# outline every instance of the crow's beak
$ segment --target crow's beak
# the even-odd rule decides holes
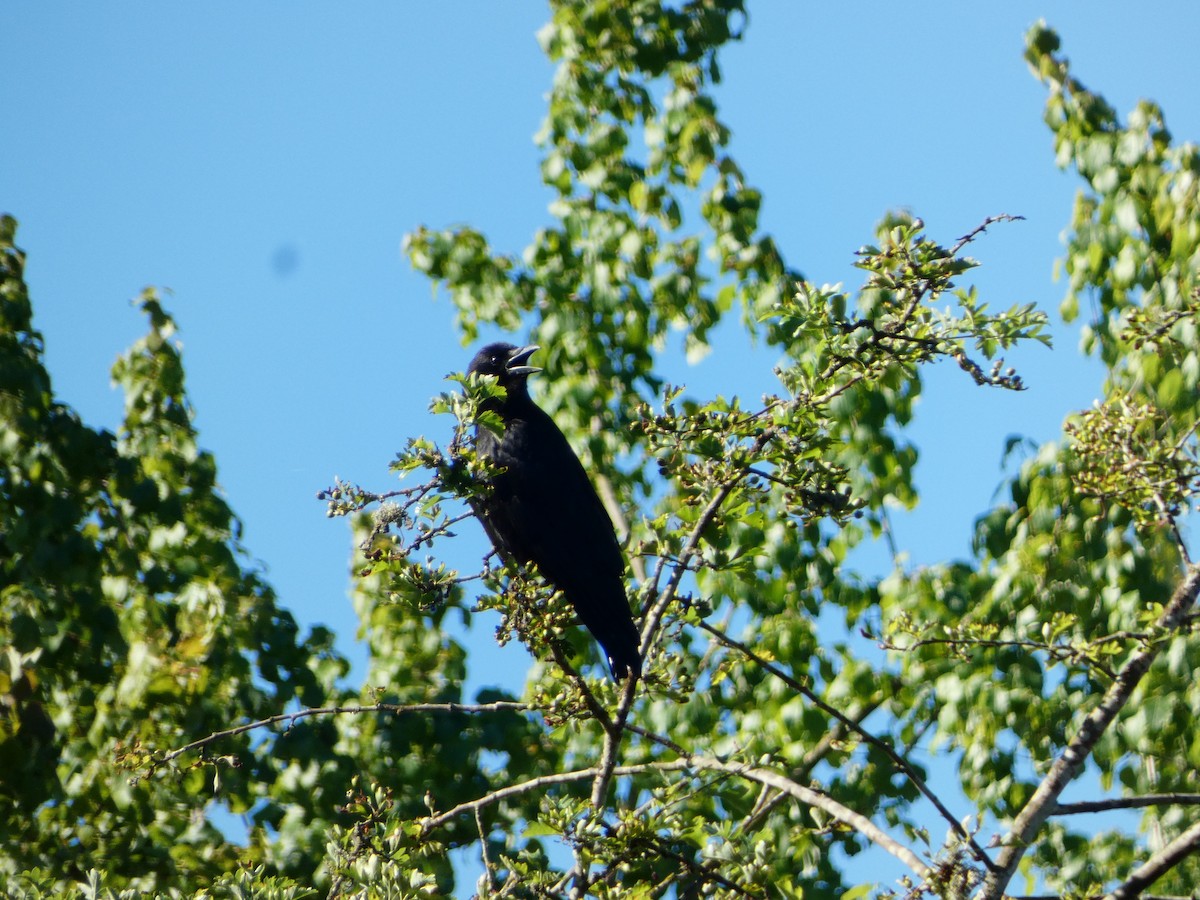
[[[541,367],[526,365],[530,357],[539,349],[539,345],[530,345],[516,350],[509,358],[506,364],[506,374],[511,375],[530,375],[541,371]]]

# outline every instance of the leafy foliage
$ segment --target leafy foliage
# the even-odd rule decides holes
[[[926,366],[948,359],[979,387],[1021,391],[1024,381],[1001,357],[1020,341],[1046,342],[1044,313],[1028,305],[997,309],[968,284],[970,245],[1014,217],[994,215],[958,239],[934,239],[912,215],[888,215],[856,257],[863,281],[854,291],[806,280],[759,225],[760,196],[733,158],[710,89],[720,80],[719,50],[746,26],[738,0],[558,2],[540,41],[559,66],[539,142],[555,219],[519,258],[494,252],[479,231],[417,229],[405,242],[412,263],[448,292],[468,342],[486,325],[525,332],[544,348],[541,400],[576,444],[623,536],[647,660],[642,682],[610,683],[566,607],[534,572],[498,565],[463,572],[443,552],[491,474],[468,438],[496,384],[465,376],[431,405],[454,429],[448,446],[415,436],[393,464],[403,486],[383,492],[339,481],[318,496],[354,524],[354,603],[372,659],[362,697],[341,684],[347,668],[324,629],[304,637],[240,548],[238,522],[217,491],[215,461],[197,447],[172,320],[152,291],[140,298],[150,331],[113,369],[127,402],[120,434],[91,430],[52,396],[10,218],[0,223],[0,462],[0,623],[6,648],[0,680],[0,811],[6,836],[0,890],[17,897],[95,896],[414,897],[460,892],[446,854],[464,846],[480,861],[479,896],[718,897],[889,895],[998,898],[1020,884],[1072,896],[1192,890],[1200,828],[1186,824],[1197,757],[1195,604],[1200,577],[1179,534],[1197,494],[1198,151],[1172,142],[1159,109],[1143,101],[1126,123],[1071,75],[1055,34],[1039,24],[1027,36],[1026,59],[1046,85],[1059,162],[1083,176],[1067,246],[1067,318],[1094,301],[1083,341],[1110,373],[1095,408],[1068,417],[1061,442],[1038,448],[976,524],[972,558],[866,579],[846,565],[851,549],[886,530],[888,508],[915,505],[915,449],[905,438]],[[661,355],[676,331],[694,359],[731,314],[776,357],[777,388],[760,398],[695,396],[663,377]],[[490,691],[463,698],[466,650],[442,632],[445,617],[497,612],[500,640],[521,640],[537,658],[520,699]],[[872,844],[911,870],[902,885],[874,885],[854,859]],[[1143,808],[1145,829],[1095,833],[1086,816],[1099,808]],[[1060,800],[1087,763],[1106,796],[1088,806]],[[240,846],[213,825],[215,803],[245,817],[249,834]],[[968,810],[944,788],[954,771]]]
[[[394,801],[411,815],[424,808],[415,773],[442,773],[442,781],[469,793],[487,787],[478,759],[489,751],[509,753],[528,730],[491,723],[476,728],[455,712],[401,724],[394,709],[376,709],[385,719],[288,718],[286,712],[344,702],[352,696],[337,684],[349,667],[333,649],[333,634],[320,627],[306,637],[247,560],[238,540],[239,524],[218,492],[214,458],[197,448],[172,321],[152,291],[139,298],[151,329],[113,368],[126,397],[125,424],[118,435],[91,429],[53,398],[22,277],[23,255],[15,244],[15,222],[6,216],[0,226],[3,372],[2,572],[4,669],[0,677],[0,784],[6,840],[0,875],[43,872],[8,882],[9,891],[73,889],[97,870],[106,889],[144,893],[223,884],[245,865],[259,866],[266,880],[252,879],[261,896],[292,896],[267,889],[278,874],[326,885],[331,875],[324,855],[331,827],[353,820],[342,807],[357,775],[414,778]],[[372,683],[406,686],[377,699],[459,701],[463,653],[393,605],[379,610],[369,584],[362,583],[355,600],[373,639]],[[245,819],[251,829],[247,846],[230,841],[213,821],[220,806]],[[216,755],[167,753],[211,733],[223,734]],[[291,725],[274,739],[263,741],[242,725],[271,718]],[[429,878],[448,886],[450,867],[442,858],[429,863]],[[422,680],[394,676],[401,662],[421,667]]]

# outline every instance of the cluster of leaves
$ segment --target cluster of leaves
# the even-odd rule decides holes
[[[912,455],[896,431],[910,420],[923,365],[949,357],[978,384],[1020,389],[1023,382],[997,357],[1020,340],[1043,340],[1044,316],[1027,304],[995,313],[955,280],[975,264],[961,253],[992,219],[948,248],[925,237],[919,220],[892,218],[858,260],[868,279],[853,296],[800,279],[757,227],[757,196],[723,151],[726,136],[704,87],[720,68],[681,33],[662,41],[662,30],[730,6],[561,3],[544,42],[561,63],[546,130],[547,180],[559,193],[560,231],[542,231],[522,263],[491,252],[476,232],[416,233],[408,244],[415,264],[449,288],[469,337],[480,322],[527,328],[550,352],[544,401],[577,436],[583,457],[622,460],[600,478],[629,542],[649,659],[643,693],[635,700],[578,677],[578,655],[534,670],[528,701],[566,703],[572,712],[550,736],[594,788],[590,799],[539,779],[513,788],[542,798],[529,818],[571,847],[575,864],[537,882],[552,890],[663,890],[702,881],[711,893],[753,897],[768,883],[822,895],[846,884],[827,861],[833,845],[856,853],[869,839],[914,868],[913,891],[999,897],[1018,870],[1061,890],[1140,889],[1179,861],[1173,844],[1135,870],[1139,849],[1131,834],[1109,834],[1098,852],[1092,836],[1066,827],[1059,796],[1089,758],[1102,768],[1102,787],[1151,794],[1195,766],[1182,729],[1168,766],[1152,730],[1192,702],[1186,673],[1195,578],[1182,576],[1175,530],[1148,528],[1147,502],[1171,523],[1189,509],[1195,481],[1187,448],[1195,423],[1193,298],[1194,150],[1170,147],[1159,117],[1136,115],[1127,127],[1068,75],[1053,35],[1040,27],[1029,34],[1029,60],[1052,87],[1049,119],[1059,137],[1060,161],[1074,163],[1098,192],[1079,202],[1067,263],[1073,297],[1093,287],[1112,316],[1089,325],[1086,341],[1103,352],[1116,386],[1154,401],[1104,405],[1107,416],[1074,426],[1070,452],[1047,446],[1025,465],[1011,485],[1011,500],[979,520],[976,559],[862,583],[840,569],[860,534],[856,514],[880,531],[886,503],[913,504]],[[784,392],[750,407],[737,398],[694,399],[660,382],[649,367],[674,320],[689,317],[688,351],[702,353],[710,325],[738,301],[755,331],[787,354],[778,371]],[[636,841],[619,837],[629,811],[655,814],[657,790],[640,780],[651,771],[675,790],[671,812],[733,828],[717,840],[731,865],[712,867],[713,837],[670,828],[671,853],[658,853],[655,873],[638,873]],[[931,737],[957,764],[979,828],[1002,847],[989,854],[929,788],[910,750]],[[818,640],[818,613],[841,608],[848,626],[870,627],[893,656],[882,662],[851,642]],[[516,855],[501,866],[484,854],[488,890],[504,894],[536,877]],[[892,835],[923,843],[929,806],[947,822],[949,838],[919,855]],[[689,190],[697,190],[707,236],[682,236]],[[830,815],[835,828],[801,827],[791,813],[796,800]],[[680,54],[641,71],[629,67],[643,43]],[[1132,801],[1177,830],[1177,806]],[[498,597],[493,579],[483,606],[522,603],[530,587]],[[752,847],[765,847],[762,872],[732,864]],[[628,158],[632,127],[642,127],[647,160]],[[822,791],[807,794],[803,782],[816,764],[824,767]],[[655,294],[663,265],[673,269],[672,297]],[[609,751],[621,726],[628,732],[619,760]],[[654,509],[631,521],[619,513],[640,503]],[[1132,253],[1140,295],[1124,279]],[[616,774],[617,797],[600,792]],[[707,245],[712,266],[694,263]]]
[[[519,331],[536,312],[535,342],[544,347],[540,363],[557,374],[548,395],[572,433],[586,434],[585,461],[618,459],[634,449],[626,433],[641,403],[655,401],[662,386],[655,359],[672,331],[682,332],[689,355],[705,354],[710,329],[738,298],[768,307],[791,292],[796,273],[786,269],[771,239],[756,233],[760,198],[726,150],[730,131],[719,121],[708,86],[719,79],[717,49],[738,35],[745,16],[742,0],[710,0],[673,5],[641,1],[599,4],[559,3],[539,37],[546,52],[560,64],[539,141],[544,151],[542,179],[557,195],[550,208],[558,224],[538,231],[522,259],[492,252],[484,236],[469,228],[441,231],[418,229],[404,241],[412,265],[447,287],[466,340],[474,340],[481,322]],[[684,228],[684,210],[696,201],[713,238],[707,242]],[[630,156],[638,131],[647,152],[643,161]]]
[[[1003,847],[985,874],[981,896],[997,897],[1016,872],[1052,891],[1134,896],[1151,884],[1167,893],[1192,889],[1195,866],[1178,862],[1197,839],[1193,829],[1181,829],[1191,774],[1199,762],[1191,738],[1198,698],[1190,675],[1198,649],[1189,624],[1197,585],[1177,526],[1195,502],[1194,435],[1200,370],[1193,322],[1200,233],[1197,229],[1196,152],[1192,145],[1173,146],[1156,106],[1143,102],[1124,125],[1106,103],[1071,76],[1054,33],[1039,25],[1027,35],[1027,60],[1050,89],[1047,118],[1056,136],[1060,164],[1074,166],[1090,187],[1077,198],[1065,265],[1071,281],[1063,313],[1073,318],[1085,293],[1094,300],[1095,318],[1084,327],[1084,348],[1098,353],[1109,368],[1104,400],[1066,423],[1064,444],[1043,446],[1022,466],[1001,503],[977,522],[976,560],[886,579],[879,587],[888,645],[900,650],[907,716],[916,725],[936,711],[935,743],[959,754],[962,788],[983,816],[995,817]],[[1092,835],[1072,813],[1144,807],[1150,847],[1140,848],[1132,831]],[[1058,799],[1086,761],[1096,765],[1106,798],[1086,810]]]
[[[763,761],[791,787],[818,762],[832,768],[825,790],[840,826],[829,831],[796,829],[785,790],[765,788],[756,803],[735,777],[716,779],[699,799],[677,800],[680,810],[738,825],[738,849],[753,826],[771,834],[770,879],[824,892],[841,879],[814,858],[836,843],[857,852],[866,837],[894,851],[880,836],[838,818],[850,808],[870,809],[875,819],[914,837],[925,830],[914,800],[933,802],[951,830],[948,843],[915,866],[931,890],[982,883],[995,864],[929,791],[908,750],[930,734],[959,755],[966,790],[996,824],[1012,816],[1029,797],[1029,780],[1005,734],[1036,706],[1062,746],[1072,724],[1057,704],[1085,707],[1091,681],[1046,682],[1045,662],[1088,674],[1114,671],[1131,644],[1115,629],[1097,636],[1069,613],[1014,617],[992,573],[965,563],[862,585],[839,569],[860,534],[855,515],[881,530],[885,504],[916,502],[910,476],[915,456],[894,430],[909,421],[923,365],[948,357],[978,384],[1020,389],[1023,382],[997,357],[1020,340],[1044,340],[1044,316],[1027,304],[994,313],[957,279],[976,264],[961,252],[993,219],[947,247],[928,238],[918,220],[893,216],[858,258],[867,280],[854,295],[800,279],[757,228],[755,195],[722,151],[725,136],[704,87],[719,68],[685,40],[658,42],[692,54],[647,72],[622,68],[638,41],[674,19],[654,4],[609,5],[598,12],[564,2],[544,39],[562,63],[546,131],[549,183],[559,191],[563,232],[541,232],[523,262],[492,253],[476,231],[417,232],[408,243],[414,263],[448,288],[470,336],[481,322],[526,327],[550,352],[542,400],[575,436],[582,456],[622,460],[623,468],[595,468],[628,543],[650,655],[643,695],[634,702],[618,782],[627,777],[601,836],[584,841],[577,823],[595,815],[596,796],[562,795],[544,781],[518,787],[545,798],[529,819],[549,828],[546,803],[568,804],[555,833],[575,851],[576,863],[546,885],[680,884],[707,865],[707,842],[679,842],[674,873],[628,880],[633,850],[613,837],[616,820],[654,795],[638,785],[639,767],[679,762],[690,784],[703,764]],[[655,268],[684,244],[711,248],[710,283],[692,276],[671,302],[709,298],[720,316],[737,300],[758,333],[787,354],[778,374],[784,391],[749,407],[738,398],[698,401],[646,374],[672,323],[654,291]],[[607,778],[609,724],[622,722],[629,706],[607,686],[577,678],[587,657],[554,655],[551,643],[531,642],[536,655],[556,661],[533,671],[528,701],[556,704],[547,718],[567,760],[599,784]],[[1015,489],[1021,513],[1064,528],[1079,521],[1095,548],[1060,560],[1113,560],[1127,518],[1100,519],[1066,477],[1055,509],[1044,472],[1029,470]],[[817,615],[839,606],[852,626],[873,609],[885,619],[896,660],[883,666],[850,643],[817,641]],[[523,572],[448,574],[458,583],[484,577],[478,608],[518,608],[544,602]],[[1128,574],[1129,588],[1166,587],[1176,558],[1168,547]],[[417,490],[442,502],[465,494],[410,454],[400,468],[434,475]],[[1105,587],[1102,572],[1054,583],[1074,603]],[[644,129],[647,161],[628,159],[629,138],[604,127],[608,118]],[[690,189],[698,189],[707,236],[681,238]],[[690,130],[712,140],[671,145],[687,165],[664,164],[658,141]],[[981,525],[979,544],[1015,566],[1021,558],[987,528],[999,513]],[[489,863],[489,885],[532,882],[516,855],[514,871]],[[397,569],[388,585],[398,596],[417,596],[425,580]],[[688,350],[701,351],[710,317],[694,310]],[[464,459],[476,492],[487,482],[457,441],[443,459]],[[736,224],[713,213],[736,205],[721,191],[743,190]],[[709,889],[754,894],[757,876],[748,878]],[[885,709],[884,735],[865,731],[861,719]],[[454,426],[467,427],[475,411],[469,393]],[[411,538],[399,537],[397,558],[411,565]],[[640,503],[654,509],[631,521],[620,513]],[[1131,859],[1128,841],[1112,860],[1114,872]],[[1034,749],[1052,759],[1056,740],[1044,740]],[[659,318],[638,309],[648,298]],[[1131,554],[1144,549],[1127,534]]]
[[[305,636],[248,560],[237,538],[241,527],[218,491],[214,458],[197,447],[173,322],[151,290],[138,298],[150,330],[113,368],[126,399],[124,424],[117,434],[90,428],[53,396],[23,277],[24,255],[16,244],[16,222],[0,218],[0,552],[0,816],[0,892],[7,896],[76,896],[81,889],[99,897],[192,892],[211,885],[212,894],[286,898],[309,895],[297,884],[330,888],[340,855],[326,851],[332,828],[354,823],[358,808],[343,806],[356,778],[400,780],[391,802],[409,818],[424,809],[425,775],[437,781],[448,802],[489,788],[482,760],[511,755],[516,773],[530,772],[532,732],[515,712],[482,721],[462,709],[463,651],[405,608],[383,603],[368,579],[357,581],[354,601],[372,641],[370,683],[396,686],[376,693],[372,707],[340,708],[358,697],[339,684],[349,665],[333,648],[334,634],[320,627]],[[447,891],[453,877],[445,858],[424,858],[421,877]],[[221,807],[243,819],[246,841],[232,840],[218,824]],[[256,723],[277,722],[284,730],[267,741],[255,736]],[[427,716],[404,720],[404,704],[434,704]],[[294,715],[327,706],[326,715]]]
[[[922,235],[922,220],[896,216],[879,227],[880,246],[861,247],[857,266],[870,274],[856,300],[856,309],[848,312],[849,299],[836,288],[815,289],[802,281],[794,298],[763,317],[772,324],[772,336],[802,362],[789,371],[786,384],[801,396],[820,396],[819,387],[836,378],[843,390],[863,379],[879,380],[896,366],[910,376],[918,365],[949,355],[979,384],[1021,389],[1023,385],[1015,370],[1000,371],[1004,364],[997,354],[1023,340],[1036,339],[1049,345],[1044,332],[1045,316],[1031,304],[1016,306],[1000,314],[989,314],[973,289],[956,289],[951,280],[979,264],[960,252],[991,224],[1021,218],[1005,215],[991,217],[948,249]],[[968,344],[994,364],[988,376],[965,349]],[[960,307],[957,313],[932,305],[949,293]],[[812,348],[822,351],[813,357]]]
[[[288,763],[241,738],[222,748],[240,762],[236,768],[220,767],[220,791],[216,792],[217,763],[193,767],[172,777],[134,780],[122,761],[145,747],[167,747],[200,731],[221,729],[232,717],[260,718],[293,703],[318,701],[345,666],[331,651],[332,635],[318,630],[302,640],[296,624],[258,575],[244,566],[235,520],[216,489],[214,459],[196,448],[171,321],[151,291],[138,301],[150,320],[150,333],[119,360],[113,374],[126,393],[126,417],[119,435],[90,429],[53,397],[22,276],[24,256],[14,243],[16,223],[6,216],[0,224],[3,448],[0,452],[0,611],[4,653],[0,788],[7,848],[1,867],[9,873],[38,865],[68,880],[101,865],[111,881],[147,890],[186,874],[212,878],[235,867],[239,851],[224,841],[204,811],[218,797],[239,814],[260,803]]]
[[[1167,444],[1161,433],[1164,417],[1149,403],[1116,396],[1080,415],[1078,420],[1066,426],[1080,463],[1075,482],[1080,492],[1116,503],[1128,510],[1140,526],[1173,522],[1188,509],[1192,497],[1200,494],[1200,467],[1192,431],[1185,434],[1183,443]]]

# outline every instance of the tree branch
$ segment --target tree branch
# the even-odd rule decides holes
[[[605,474],[597,474],[594,479],[597,492],[605,508],[616,527],[621,542],[628,542],[630,535],[630,528],[628,520],[618,500],[610,479]],[[646,578],[644,559],[632,554],[629,559],[634,576],[639,582],[644,582]]]
[[[729,762],[710,757],[689,756],[676,760],[613,767],[611,777],[670,771],[703,770],[727,773],[780,791],[806,805],[820,809],[852,828],[906,864],[919,877],[926,878],[931,870],[916,854],[890,836],[864,816],[852,810],[826,794],[804,786],[781,774],[765,768]],[[575,782],[595,777],[599,771],[598,766],[551,775],[541,776],[495,790],[477,799],[459,804],[449,810],[419,820],[425,834],[465,813],[473,813],[508,798],[553,785]]]
[[[690,757],[674,763],[650,764],[654,768],[664,769],[691,768],[726,772],[780,791],[809,806],[820,809],[834,818],[856,830],[865,837],[903,862],[919,877],[927,878],[931,870],[916,854],[892,838],[867,818],[845,806],[828,795],[804,786],[772,770],[727,762],[707,757]]]
[[[1177,837],[1140,867],[1133,872],[1127,880],[1106,896],[1104,900],[1138,900],[1143,896],[1142,891],[1151,885],[1186,857],[1200,848],[1200,822],[1196,822]]]
[[[678,587],[693,555],[697,552],[703,532],[707,528],[738,482],[748,475],[748,467],[720,485],[699,516],[679,555],[674,573],[650,610],[643,623],[640,651],[644,661],[665,611],[676,595]],[[756,439],[747,457],[753,459],[758,455],[772,438],[776,429],[768,425]],[[666,560],[661,560],[653,582],[656,586]]]
[[[495,804],[511,796],[516,796],[545,787],[557,784],[570,783],[595,777],[597,770],[594,766],[590,768],[536,777],[526,781],[500,788],[474,800],[461,803],[444,812],[420,819],[423,831],[427,833],[464,813],[471,813]],[[614,771],[614,775],[633,774],[645,771],[645,766],[618,767]]]
[[[644,842],[657,855],[674,860],[694,876],[709,882],[719,885],[736,894],[754,900],[760,896],[747,890],[735,882],[724,876],[714,867],[710,865],[700,864],[676,852],[663,841],[658,839],[648,839]]]
[[[480,841],[482,861],[484,866],[485,888],[488,893],[494,892],[494,868],[489,856],[487,832],[483,823],[481,811],[476,808],[474,816]]]
[[[1130,809],[1157,806],[1180,805],[1200,805],[1200,794],[1180,793],[1165,793],[1092,801],[1085,801],[1073,803],[1060,803],[1053,806],[1049,815],[1054,816],[1094,813],[1120,809]]]
[[[1044,653],[1051,659],[1066,663],[1082,660],[1111,680],[1117,676],[1107,665],[1081,648],[1066,644],[1057,644],[1038,641],[1018,639],[1007,640],[972,637],[922,637],[902,646],[888,639],[869,634],[863,629],[862,636],[875,640],[880,648],[902,653],[910,652],[924,646],[946,646],[965,654],[967,650],[975,648],[990,648],[994,649],[1015,648]],[[1122,632],[1089,641],[1090,645],[1097,646],[1117,640],[1146,640],[1148,635],[1129,632]]]
[[[791,772],[791,778],[796,781],[807,779],[813,768],[826,757],[836,744],[842,740],[851,729],[840,721],[836,721],[813,747],[808,750],[798,766]],[[764,786],[764,794],[760,796],[752,810],[743,821],[740,827],[743,832],[753,830],[787,796]],[[881,705],[881,701],[873,698],[870,702],[853,713],[853,721],[860,724]]]
[[[612,723],[612,727],[605,729],[605,739],[597,775],[593,785],[591,800],[593,808],[598,811],[603,807],[616,763],[621,742],[639,679],[631,672],[626,681],[615,719]]]
[[[949,249],[949,256],[954,257],[978,236],[984,233],[990,225],[1002,222],[1024,221],[1025,217],[1021,215],[1005,214],[1000,214],[989,216],[979,225],[958,239],[957,243]]]
[[[1161,651],[1162,643],[1150,643],[1127,659],[1099,704],[1084,720],[1075,736],[1057,758],[1029,801],[1017,816],[1006,839],[995,868],[990,871],[977,900],[999,900],[1017,868],[1027,848],[1056,805],[1057,798],[1082,769],[1095,745],[1127,703],[1139,683]],[[1155,626],[1156,630],[1169,634],[1179,629],[1200,592],[1200,566],[1190,566],[1165,607]]]
[[[556,663],[568,678],[575,686],[589,711],[600,725],[606,734],[613,729],[613,721],[581,675],[575,670],[559,642],[551,640],[550,645],[551,653]]]
[[[397,715],[426,712],[460,714],[478,714],[502,711],[523,712],[533,709],[529,704],[509,701],[497,701],[489,704],[421,703],[404,705],[383,703],[368,705],[337,706],[301,709],[291,713],[279,714],[216,732],[157,757],[154,761],[155,766],[166,764],[187,753],[226,738],[285,722],[290,726],[296,721],[312,717],[347,714],[386,713]]]

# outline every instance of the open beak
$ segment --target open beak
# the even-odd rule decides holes
[[[540,367],[527,365],[529,358],[539,349],[539,345],[529,345],[516,350],[509,358],[506,364],[506,374],[511,375],[530,375],[541,371]]]

